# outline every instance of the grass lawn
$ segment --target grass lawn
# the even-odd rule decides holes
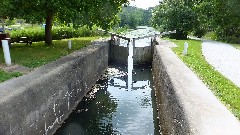
[[[239,120],[240,118],[240,88],[239,88],[233,83],[222,75],[212,67],[212,66],[208,64],[202,54],[201,45],[202,41],[190,40],[170,40],[172,41],[178,45],[178,47],[172,49],[177,54],[180,59],[184,61],[184,63],[194,71],[198,76],[212,91],[233,113]],[[184,45],[184,42],[189,42],[188,55],[184,56],[182,54],[183,49]]]
[[[11,55],[11,58],[13,63],[21,65],[32,68],[41,66],[47,63],[55,60],[61,57],[71,53],[74,51],[78,50],[86,46],[93,40],[98,38],[100,37],[84,37],[82,38],[78,38],[72,39],[72,48],[69,52],[68,47],[68,40],[61,40],[53,41],[54,45],[50,46],[46,46],[45,47],[44,42],[39,42],[33,43],[31,47],[26,45],[25,43],[21,44],[13,44],[10,51]],[[0,51],[0,63],[4,63],[4,58],[2,48]]]
[[[0,83],[5,81],[14,77],[17,77],[22,75],[22,73],[16,72],[12,73],[8,73],[1,70],[0,71]]]
[[[53,41],[54,45],[50,46],[45,46],[44,42],[37,42],[32,44],[32,46],[29,46],[24,43],[22,44],[12,44],[12,46],[10,49],[12,63],[21,65],[26,67],[33,68],[41,66],[45,64],[53,61],[61,57],[69,54],[86,46],[90,44],[91,41],[96,39],[100,37],[83,37],[81,38],[75,38],[71,39],[72,41],[72,49],[68,51],[68,40],[61,40]],[[8,73],[1,70],[0,71],[0,82],[2,82],[9,79],[13,77],[16,77],[21,75],[21,73]],[[0,50],[0,63],[5,63],[4,60],[3,50],[1,48]]]

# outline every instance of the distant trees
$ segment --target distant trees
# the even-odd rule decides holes
[[[150,25],[149,21],[151,17],[152,9],[154,8],[150,8],[146,10],[140,8],[129,6],[122,8],[122,12],[120,13],[119,14],[120,21],[119,26],[121,27],[136,28],[138,26]]]
[[[227,0],[229,1],[223,0],[164,0],[159,6],[154,9],[152,21],[151,22],[154,27],[163,30],[170,30],[177,29],[177,37],[181,39],[186,38],[186,35],[191,32],[196,36],[200,37],[204,35],[207,31],[214,31],[218,39],[230,42],[240,43],[240,0]]]

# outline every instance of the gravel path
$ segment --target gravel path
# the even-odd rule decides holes
[[[223,75],[234,83],[239,87],[240,87],[240,50],[238,50],[231,46],[231,45],[219,42],[207,40],[203,40],[202,48],[202,52],[206,59],[209,64],[210,64],[218,71]]]

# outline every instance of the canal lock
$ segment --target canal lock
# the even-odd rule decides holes
[[[61,127],[57,131],[54,135],[77,135],[81,134],[88,135],[117,134],[125,135],[156,135],[160,134],[160,130],[158,118],[156,101],[153,86],[153,80],[151,68],[152,52],[151,39],[138,40],[133,44],[126,43],[123,39],[122,42],[117,45],[111,45],[110,47],[111,53],[109,67],[104,75],[96,83],[91,90],[78,105],[69,116]]]

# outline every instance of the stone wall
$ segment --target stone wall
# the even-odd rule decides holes
[[[196,76],[172,51],[168,46],[172,46],[167,42],[163,42],[154,47],[153,64],[152,62],[153,68],[154,83],[157,100],[158,108],[158,113],[160,121],[161,128],[163,134],[179,134],[184,135],[188,134],[195,135],[224,135],[228,134],[235,135],[240,135],[240,126],[239,121],[213,94]]]
[[[129,51],[128,47],[122,46],[118,44],[120,44],[120,40],[118,39],[114,39],[117,41],[113,41],[110,47],[110,61],[117,63],[124,64],[128,64],[128,59]],[[134,65],[143,64],[151,64],[152,58],[152,53],[153,49],[152,46],[147,46],[143,47],[133,47],[133,61]],[[129,43],[132,44],[132,42]]]
[[[152,62],[152,46],[146,46],[144,47],[134,47],[133,56],[133,60],[135,65],[142,64],[151,64]]]
[[[128,60],[128,47],[121,46],[113,44],[111,44],[110,47],[111,52],[110,53],[110,61],[113,62],[121,64],[127,64]]]
[[[108,66],[108,52],[109,50],[108,41],[101,42],[94,42],[93,45],[89,46],[49,64],[48,64],[37,69],[28,74],[5,82],[0,84],[0,135],[32,135],[53,134],[59,126],[68,116],[78,103],[86,94],[105,71]]]

